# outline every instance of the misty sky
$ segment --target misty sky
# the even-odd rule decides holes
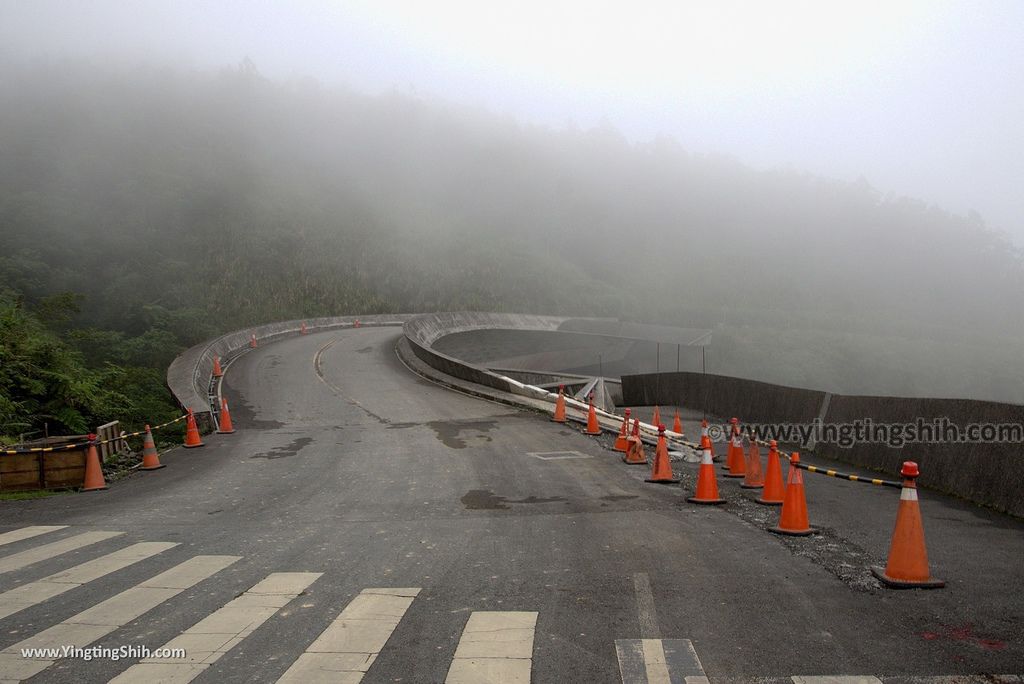
[[[1024,246],[1024,8],[1022,0],[892,2],[739,1],[639,3],[553,0],[506,3],[377,0],[284,2],[187,0],[0,0],[0,60],[45,57],[131,58],[200,68],[219,67],[250,57],[263,74],[276,78],[312,76],[326,85],[345,84],[364,92],[409,91],[556,127],[610,125],[635,141],[668,133],[692,152],[728,154],[756,167],[786,167],[847,180],[863,176],[881,192],[915,196],[960,214],[975,208],[991,227],[1008,233]]]

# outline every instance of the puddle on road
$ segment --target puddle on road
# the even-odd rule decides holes
[[[260,418],[256,416],[256,409],[242,398],[233,393],[229,397],[230,410],[233,424],[237,428],[241,427],[262,430],[270,430],[281,429],[287,426],[284,422]]]
[[[460,500],[467,510],[506,510],[510,508],[507,504],[537,504],[567,502],[567,498],[561,497],[542,498],[531,496],[516,500],[510,500],[503,496],[495,495],[491,490],[470,490]]]
[[[498,420],[462,420],[460,421],[433,421],[422,423],[410,422],[396,423],[392,422],[387,425],[387,429],[406,429],[421,426],[426,426],[433,430],[438,440],[450,448],[457,449],[463,449],[469,446],[481,446],[492,441],[492,437],[487,433],[497,426]]]
[[[310,437],[302,437],[294,440],[287,445],[273,449],[265,453],[256,454],[250,457],[251,459],[262,458],[270,460],[292,456],[297,454],[301,449],[310,444],[314,440]]]
[[[477,446],[493,441],[491,436],[487,433],[497,425],[497,420],[484,420],[482,421],[433,421],[426,424],[435,432],[438,439],[449,448],[458,449],[466,448],[470,444]]]

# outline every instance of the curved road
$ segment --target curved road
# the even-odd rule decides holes
[[[241,557],[138,616],[128,614],[96,643],[163,646],[273,573],[309,573],[295,590],[212,660],[188,675],[202,682],[276,681],[363,590],[418,587],[396,613],[346,624],[364,637],[391,619],[379,657],[369,659],[364,682],[444,682],[457,655],[470,674],[526,642],[516,657],[537,682],[677,681],[679,641],[634,643],[620,640],[690,640],[711,680],[789,681],[790,675],[921,675],[1020,671],[1024,660],[1020,598],[1006,599],[1007,585],[979,589],[961,581],[938,593],[860,590],[734,511],[688,507],[677,488],[643,484],[644,469],[627,468],[598,442],[544,417],[460,394],[425,381],[404,366],[393,349],[401,333],[392,327],[316,333],[271,344],[244,354],[228,369],[225,386],[237,434],[207,436],[204,449],[176,449],[162,457],[168,469],[136,475],[101,492],[0,505],[0,592],[25,585],[140,542],[173,542],[175,546],[28,606],[0,621],[0,647],[7,649],[198,554]],[[964,545],[976,571],[993,539],[1007,541],[989,557],[1011,568],[993,581],[1020,580],[1021,524],[945,501],[931,510]],[[56,661],[32,681],[102,681],[124,672],[137,658]],[[35,548],[94,530],[125,533],[19,567]],[[876,506],[875,492],[819,477],[826,500]],[[884,529],[858,541],[884,554],[896,502],[889,496],[879,514]],[[498,628],[476,631],[478,652],[463,637],[467,625],[486,626],[484,611],[500,611]],[[40,525],[68,526],[6,544],[3,533]],[[0,680],[19,677],[10,659],[0,659]],[[197,645],[211,640],[200,627]],[[736,483],[719,483],[732,496]],[[653,663],[660,652],[671,663]]]

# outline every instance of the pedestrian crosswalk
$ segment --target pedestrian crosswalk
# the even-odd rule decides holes
[[[82,648],[93,643],[224,568],[240,559],[236,556],[196,556],[87,609],[0,652],[0,682],[21,681],[35,675],[51,666],[59,656],[60,650],[68,646]],[[28,649],[36,649],[36,656],[26,656]],[[46,649],[57,649],[48,654]]]
[[[12,553],[0,556],[0,635],[18,635],[19,641],[0,650],[0,684],[50,680],[111,681],[123,684],[149,682],[186,683],[239,659],[222,659],[262,627],[281,629],[279,621],[325,573],[296,570],[257,572],[261,579],[240,585],[236,569],[244,564],[244,557],[232,555],[195,555],[182,560],[183,544],[164,541],[139,541],[41,577],[20,583],[24,575],[41,575],[33,566],[100,542],[121,543],[119,531],[74,532],[63,526],[32,526],[0,533],[0,546],[15,545]],[[324,616],[324,623],[306,637],[285,638],[287,654],[274,657],[276,670],[260,679],[288,684],[330,682],[357,684],[368,675],[424,589],[417,587],[368,587]],[[459,639],[449,660],[427,679],[448,684],[529,684],[534,677],[535,639],[540,612],[475,610],[449,634],[437,633],[438,649]],[[616,639],[612,645],[619,673],[608,675],[625,684],[706,684],[709,680],[689,639]],[[155,635],[169,610],[192,618],[156,640],[164,643],[108,661],[102,675],[81,674],[98,665],[79,655],[76,674],[70,679],[53,665],[90,650],[119,648],[105,641],[125,627]],[[82,587],[108,577],[100,596],[107,596],[76,613],[23,638],[18,613],[71,598],[77,607],[90,602]],[[814,676],[792,676],[793,684],[878,684],[883,681],[873,676]],[[210,607],[192,610],[193,588],[209,596],[224,595]],[[134,572],[134,580],[122,581],[120,590],[110,596],[110,587],[118,583],[118,571]],[[48,542],[47,535],[63,530],[67,536]],[[166,569],[151,575],[153,563],[163,564]],[[199,585],[217,578],[224,583]],[[6,579],[2,573],[20,573]]]
[[[4,618],[44,601],[176,546],[176,543],[162,542],[141,542],[33,582],[16,587],[8,591],[0,593],[0,618]]]

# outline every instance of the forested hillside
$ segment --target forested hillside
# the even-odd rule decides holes
[[[714,328],[708,370],[841,392],[956,396],[1024,402],[1024,311],[1006,304],[1024,290],[1022,255],[975,216],[955,216],[911,199],[887,196],[862,180],[850,184],[789,171],[756,172],[731,159],[694,156],[668,138],[634,145],[612,130],[547,130],[398,93],[371,97],[303,82],[268,82],[251,63],[214,73],[152,67],[114,68],[85,63],[49,62],[0,66],[0,410],[0,435],[78,430],[110,417],[144,420],[174,412],[159,377],[178,351],[216,333],[263,321],[331,314],[468,309],[595,315]],[[43,375],[52,371],[76,388],[56,394]]]

